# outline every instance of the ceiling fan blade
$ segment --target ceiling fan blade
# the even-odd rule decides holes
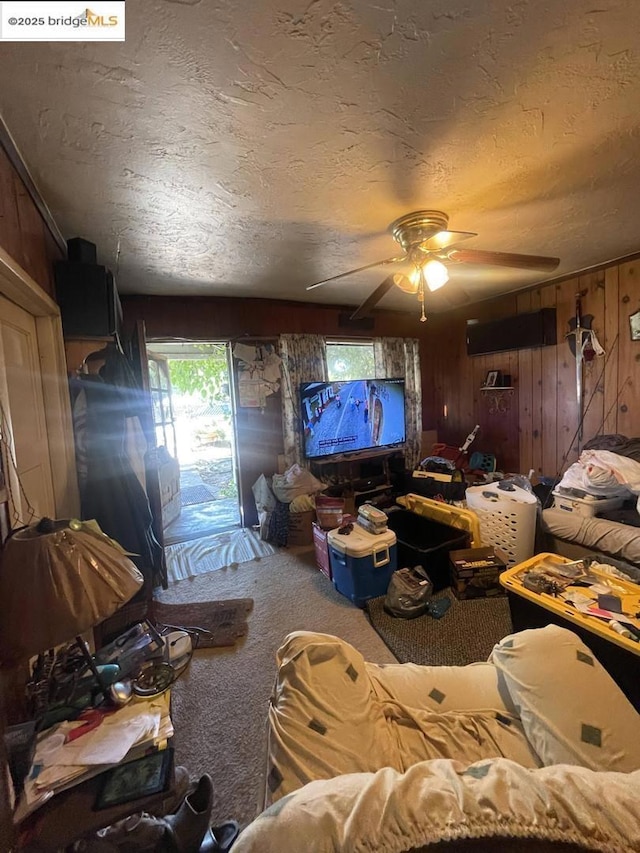
[[[350,316],[350,320],[355,320],[367,315],[396,283],[395,279],[401,277],[397,275],[390,275],[373,291]]]
[[[403,256],[390,258],[362,266],[334,276],[325,279],[314,283],[306,287],[307,291],[311,290],[332,281],[369,269],[379,266],[406,260],[406,255]]]
[[[442,293],[442,297],[445,302],[452,307],[458,307],[469,303],[470,299],[469,294],[456,284],[452,288],[450,282],[447,286],[442,288],[439,292]]]
[[[444,230],[434,235],[421,244],[421,249],[429,251],[441,251],[457,244],[465,240],[478,235],[473,232],[452,231]]]
[[[453,249],[446,254],[450,260],[463,263],[470,263],[526,269],[549,271],[555,270],[560,262],[560,258],[540,256],[478,250]]]

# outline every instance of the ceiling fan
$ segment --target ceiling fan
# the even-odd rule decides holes
[[[353,313],[350,319],[356,319],[368,313],[394,285],[405,292],[417,295],[421,306],[421,322],[426,320],[424,305],[425,290],[436,291],[447,283],[449,278],[448,265],[462,263],[487,265],[546,271],[554,271],[560,262],[560,258],[457,248],[458,244],[469,238],[477,236],[475,232],[449,231],[448,226],[449,217],[446,213],[434,210],[418,210],[400,217],[389,226],[389,231],[403,250],[403,254],[359,267],[314,283],[305,289],[310,290],[341,278],[376,267],[397,263],[411,263],[415,269],[408,275],[398,273],[389,275]]]

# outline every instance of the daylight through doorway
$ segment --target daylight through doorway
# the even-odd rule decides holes
[[[165,546],[203,538],[239,527],[241,523],[238,492],[233,403],[232,399],[228,344],[217,342],[149,342],[148,347],[158,447],[165,446],[179,464],[179,500],[175,495],[176,482],[167,483],[165,491],[173,491],[172,504],[166,513],[163,505]],[[160,362],[159,375],[166,374],[169,387],[169,395],[153,392],[153,361]]]

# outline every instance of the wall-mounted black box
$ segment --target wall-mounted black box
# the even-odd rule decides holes
[[[97,262],[97,248],[95,244],[83,238],[78,237],[67,240],[67,258],[69,261],[95,265]]]
[[[467,324],[467,352],[469,356],[553,345],[557,343],[556,308],[544,308],[538,311],[487,322]]]
[[[60,307],[64,337],[101,337],[112,336],[121,331],[122,321],[122,308],[112,273],[102,265],[73,262],[57,262],[55,268],[56,299]]]

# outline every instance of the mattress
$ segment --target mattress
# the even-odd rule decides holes
[[[640,580],[640,572],[637,568],[640,564],[640,532],[638,528],[598,517],[586,517],[576,513],[569,513],[555,509],[547,509],[542,512],[542,531],[564,541],[576,544],[596,553],[609,556],[632,565],[632,571],[628,572],[635,580]]]

